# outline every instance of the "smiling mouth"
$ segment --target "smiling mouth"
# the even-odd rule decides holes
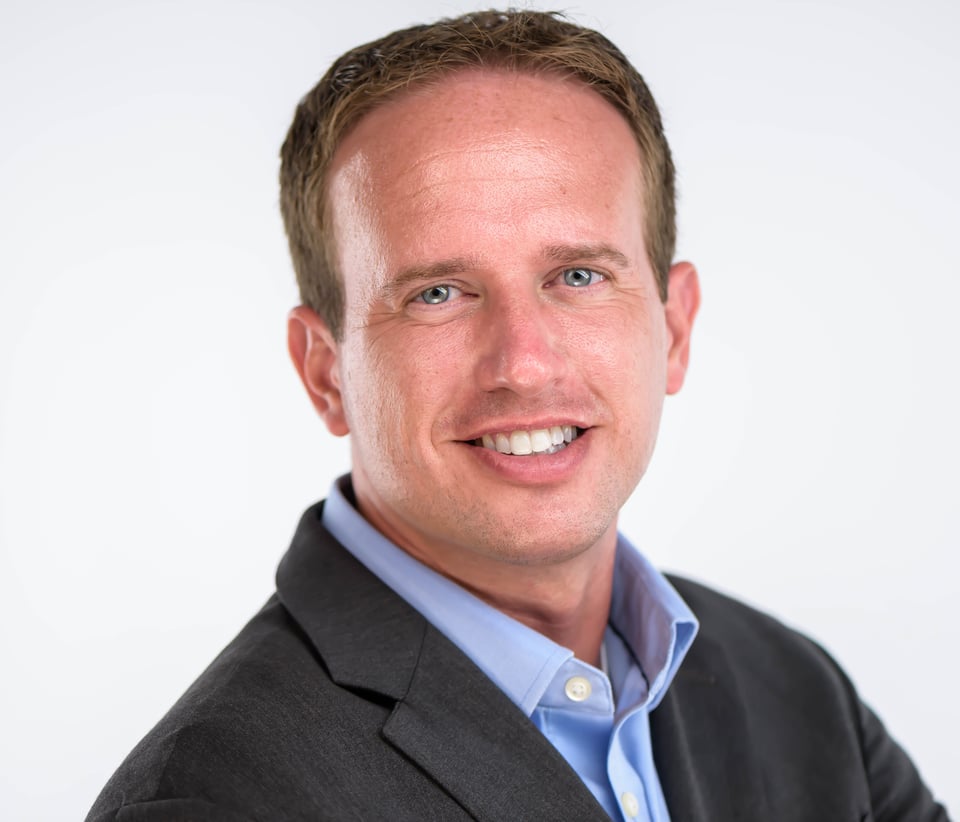
[[[562,425],[543,429],[519,430],[486,434],[481,438],[472,441],[472,444],[507,455],[525,456],[530,455],[547,455],[557,453],[578,437],[585,430],[569,425]]]

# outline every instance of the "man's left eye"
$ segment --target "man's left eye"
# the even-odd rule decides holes
[[[461,293],[459,288],[448,284],[437,284],[421,292],[416,296],[415,301],[433,305],[444,303],[457,296]]]
[[[585,268],[571,268],[562,272],[562,277],[565,284],[574,287],[581,287],[594,284],[603,280],[604,276],[598,272]]]

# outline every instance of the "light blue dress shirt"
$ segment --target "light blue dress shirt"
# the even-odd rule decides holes
[[[697,632],[698,622],[674,588],[622,535],[618,539],[610,616],[604,640],[604,671],[575,658],[573,652],[492,607],[394,545],[367,522],[343,495],[349,476],[335,481],[323,510],[323,525],[362,563],[458,646],[534,723],[567,760],[612,818],[629,822],[668,822],[669,816],[653,760],[648,713],[659,704]]]

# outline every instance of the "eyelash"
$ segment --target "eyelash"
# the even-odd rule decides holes
[[[586,267],[579,266],[563,269],[555,278],[549,282],[548,286],[558,285],[557,281],[563,279],[565,284],[572,288],[578,288],[587,287],[606,280],[606,275]],[[417,293],[410,302],[428,305],[442,305],[458,294],[464,293],[459,287],[448,283],[438,283]],[[575,285],[565,281],[565,276],[574,272],[583,272],[590,275],[590,281],[586,283]],[[446,292],[445,298],[437,301],[430,300],[426,296],[431,292],[437,292],[442,290]]]
[[[438,283],[423,290],[415,295],[412,301],[427,305],[439,305],[445,303],[454,296],[451,292],[463,293],[459,287],[448,283]],[[442,289],[447,291],[446,298],[440,301],[436,302],[429,301],[426,297],[428,293],[441,290]]]
[[[560,272],[554,280],[564,280],[565,284],[573,288],[587,287],[606,280],[606,275],[584,266],[574,266],[576,267],[567,268]],[[574,272],[582,272],[590,274],[590,282],[575,286],[565,281],[565,276]]]

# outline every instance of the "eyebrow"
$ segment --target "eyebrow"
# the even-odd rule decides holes
[[[543,248],[543,253],[546,258],[559,264],[572,263],[579,261],[605,261],[622,268],[628,268],[630,264],[629,259],[621,252],[614,247],[604,243],[586,244],[568,245],[562,244],[548,245]]]
[[[402,270],[385,285],[382,291],[382,296],[388,300],[392,300],[412,285],[423,282],[433,281],[477,269],[480,265],[478,258],[462,257],[457,257],[426,265],[415,265]]]

